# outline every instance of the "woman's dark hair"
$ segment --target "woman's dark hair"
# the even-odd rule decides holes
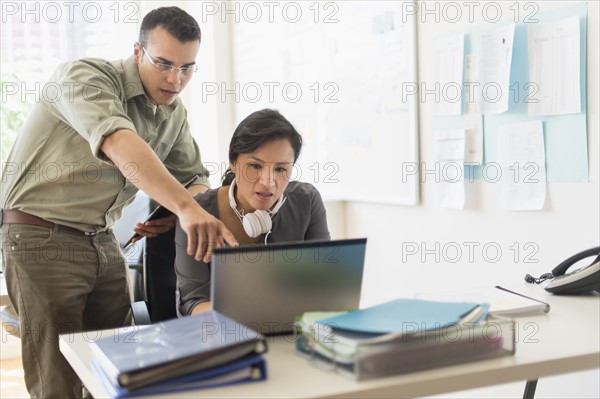
[[[288,120],[276,110],[270,109],[264,109],[253,113],[239,123],[230,141],[229,154],[229,159],[230,163],[234,163],[240,154],[247,154],[255,151],[264,144],[279,139],[288,139],[294,152],[294,163],[298,159],[302,145],[302,137]],[[235,177],[234,173],[228,168],[222,178],[222,185],[229,185]]]
[[[196,20],[186,12],[178,7],[173,6],[171,7],[160,7],[149,12],[143,19],[140,30],[138,41],[146,47],[150,31],[159,26],[163,27],[164,29],[183,43],[195,40],[201,41],[201,30]]]

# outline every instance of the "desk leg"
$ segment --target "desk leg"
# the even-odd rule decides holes
[[[528,380],[526,383],[523,399],[533,399],[534,397],[537,384],[538,380],[534,380]]]

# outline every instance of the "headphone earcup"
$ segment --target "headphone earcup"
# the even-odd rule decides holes
[[[256,210],[258,211],[244,215],[243,219],[242,224],[247,235],[252,238],[258,237],[258,236],[271,230],[272,224],[271,218],[267,211],[260,210]]]
[[[254,212],[253,212],[260,224],[261,234],[266,233],[270,231],[272,227],[272,220],[271,215],[266,211],[262,210],[258,210]]]
[[[242,223],[244,230],[249,237],[253,238],[257,237],[260,233],[258,233],[260,226],[257,220],[256,221],[256,216],[251,213],[250,213],[243,216],[243,220]]]

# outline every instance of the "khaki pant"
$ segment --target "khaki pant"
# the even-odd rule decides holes
[[[19,315],[22,345],[22,355],[26,386],[32,398],[79,398],[83,395],[81,383],[59,350],[58,334],[69,334],[82,331],[112,328],[130,323],[130,300],[127,265],[112,231],[91,236],[50,228],[18,224],[13,224],[0,227],[0,242],[2,246],[3,264],[10,301]]]

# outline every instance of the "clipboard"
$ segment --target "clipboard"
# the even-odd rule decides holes
[[[155,207],[144,222],[145,223],[149,221],[161,218],[173,213],[162,205],[157,205],[159,206]],[[133,240],[141,236],[140,234],[134,233],[123,246],[123,250],[126,251],[134,244]],[[197,175],[182,185],[186,188],[186,189],[190,187],[195,180],[196,182]]]

